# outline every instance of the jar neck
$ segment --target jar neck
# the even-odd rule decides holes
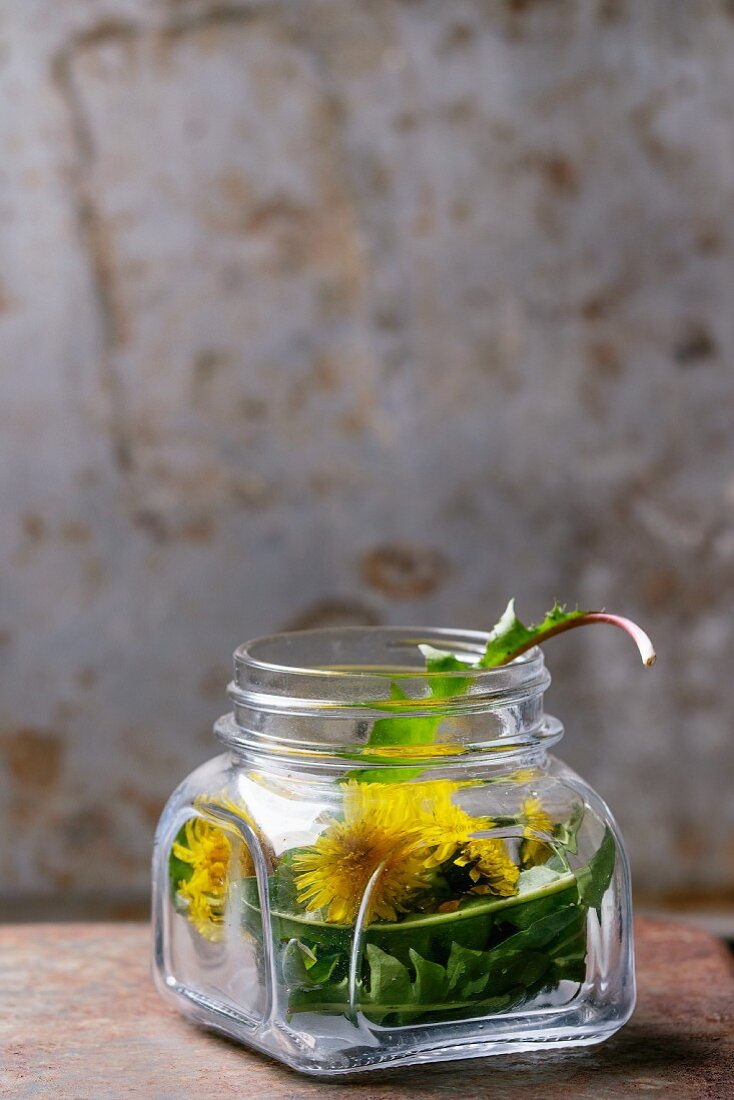
[[[543,695],[551,680],[539,648],[506,666],[484,670],[467,664],[458,672],[427,673],[420,645],[429,645],[467,659],[480,657],[487,643],[486,633],[418,628],[356,628],[296,632],[258,639],[239,648],[235,654],[235,676],[228,690],[234,710],[217,723],[215,733],[232,749],[267,763],[295,768],[456,768],[481,759],[494,766],[513,768],[538,759],[563,735],[559,723],[543,714]]]

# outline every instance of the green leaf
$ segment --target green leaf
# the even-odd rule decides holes
[[[417,1002],[423,1004],[442,1004],[447,997],[449,986],[449,981],[446,968],[421,956],[411,947],[409,953],[411,963],[415,972],[415,994]]]
[[[467,672],[467,667],[471,668],[474,662],[461,661],[453,654],[435,649],[431,646],[421,645],[420,648],[426,660],[426,670],[432,674],[431,689],[434,698],[449,698],[462,694],[471,682],[471,676],[458,677],[454,675],[438,676],[439,673]]]
[[[520,988],[526,991],[536,983],[548,970],[552,962],[546,952],[526,949],[515,953],[499,954],[488,962],[488,976],[484,991],[494,996],[502,994],[513,988]]]
[[[373,726],[367,743],[371,746],[401,746],[433,744],[443,715],[424,715],[402,716],[397,715],[377,720]],[[468,677],[445,676],[432,678],[430,684],[431,695],[433,699],[449,698],[463,693],[470,682]],[[393,782],[409,778],[405,768],[397,769],[376,768],[366,772],[356,773],[355,777],[364,782]],[[439,654],[437,658],[427,657],[427,672],[465,671],[467,666],[452,655],[434,651]],[[411,697],[393,682],[390,687],[390,698],[388,702],[378,704],[382,709],[393,703],[409,702]],[[420,775],[423,768],[410,769],[410,775]]]
[[[401,745],[422,745],[432,743],[437,728],[441,721],[441,717],[427,716],[399,717],[396,716],[377,720],[373,725],[368,744],[378,746]],[[411,699],[397,684],[392,683],[390,689],[390,699],[394,701],[405,701]]]
[[[283,978],[289,989],[312,989],[328,982],[341,958],[337,953],[318,958],[308,946],[295,939],[290,939],[282,955],[282,964]]]
[[[574,947],[573,957],[566,961],[568,970],[572,961],[577,974],[579,967],[578,937],[584,932],[585,912],[573,904],[545,916],[486,951],[473,951],[453,943],[447,966],[452,999],[466,1000],[483,993],[495,996],[503,994],[512,988],[522,987],[529,988],[539,981],[555,963],[557,949],[569,945]],[[585,939],[584,935],[582,960],[585,960]]]
[[[308,976],[312,984],[316,984],[320,985],[329,981],[342,958],[340,954],[330,954],[316,960],[313,965],[307,968]]]
[[[294,938],[289,941],[282,955],[282,970],[285,983],[291,989],[304,987],[308,988],[311,984],[306,966],[306,954],[308,950],[301,942]]]
[[[457,911],[450,913],[414,914],[396,923],[379,922],[372,925],[367,929],[368,940],[408,963],[411,946],[424,957],[443,962],[447,959],[453,942],[474,950],[486,949],[495,926],[500,922],[513,921],[515,914],[529,908],[538,899],[550,899],[548,906],[551,910],[574,902],[578,897],[574,875],[567,873],[536,889],[506,898],[492,897],[477,897],[464,900]]]
[[[411,959],[410,951],[414,950],[424,957],[437,958],[440,954],[438,939],[430,927],[413,927],[411,922],[401,922],[400,924],[390,925],[385,931],[385,925],[377,922],[366,929],[366,940],[393,955],[406,965],[410,965]],[[482,944],[487,943],[484,937]]]
[[[299,907],[297,899],[297,889],[295,881],[295,870],[293,864],[294,859],[302,849],[293,848],[285,852],[282,856],[269,880],[269,894],[271,907],[279,911],[296,911]]]
[[[514,600],[511,598],[503,615],[490,633],[485,652],[478,663],[478,667],[485,668],[494,667],[508,662],[521,651],[532,646],[540,636],[562,625],[584,617],[589,612],[577,609],[568,612],[563,605],[556,603],[540,623],[525,626],[515,613]]]
[[[581,901],[586,907],[595,909],[601,918],[601,904],[612,878],[616,862],[616,845],[614,837],[611,831],[607,825],[600,846],[587,865],[580,869],[576,874]]]
[[[490,634],[485,652],[477,667],[492,667],[508,663],[533,646],[539,644],[554,635],[578,626],[596,624],[609,624],[621,629],[635,641],[644,664],[649,667],[656,661],[655,652],[650,638],[635,622],[621,616],[604,612],[596,612],[580,610],[566,611],[565,606],[556,602],[541,622],[527,627],[517,617],[514,607],[514,600],[510,600],[504,613]]]
[[[462,1001],[470,1000],[483,992],[497,997],[513,987],[527,986],[537,981],[550,967],[550,959],[546,953],[528,946],[516,946],[511,950],[504,950],[504,943],[488,951],[470,951],[454,943],[447,966],[451,992],[454,999]]]
[[[310,918],[303,914],[284,913],[271,910],[271,921],[275,938],[283,941],[293,938],[301,939],[308,943],[319,944],[336,952],[349,950],[352,940],[354,931],[351,926],[327,923]]]
[[[452,945],[446,969],[449,983],[449,990],[454,991],[461,991],[461,999],[482,991],[487,984],[488,974],[487,965],[490,952],[469,949],[455,942]]]
[[[349,987],[348,978],[344,977],[340,981],[325,984],[319,989],[298,987],[289,990],[288,1014],[305,1011],[346,1015],[348,1010],[349,1002]]]
[[[262,923],[257,880],[255,876],[246,876],[241,881],[241,928],[255,937],[259,942],[262,938]]]
[[[563,980],[583,982],[586,975],[587,938],[585,916],[586,910],[580,910],[582,916],[577,925],[571,926],[566,935],[553,944],[551,968],[547,977],[548,983],[552,986]]]
[[[369,1003],[385,1006],[394,1005],[406,1005],[415,1002],[415,997],[411,985],[410,975],[406,966],[373,944],[366,944],[365,953],[369,969]]]
[[[540,917],[502,942],[494,951],[497,955],[512,953],[520,950],[545,948],[557,941],[559,937],[573,926],[577,928],[580,918],[584,916],[583,911],[576,905],[568,905]]]

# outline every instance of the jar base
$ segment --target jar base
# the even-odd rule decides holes
[[[278,1061],[301,1074],[324,1079],[404,1066],[597,1045],[612,1037],[628,1021],[634,1009],[634,992],[625,999],[613,1002],[597,1001],[598,990],[582,987],[572,1002],[555,1008],[530,1009],[496,1016],[395,1029],[381,1028],[363,1019],[354,1024],[341,1017],[331,1020],[335,1026],[323,1029],[321,1034],[291,1029],[287,1023],[261,1021],[243,1014],[233,1006],[210,998],[156,974],[156,981],[162,995],[177,1010],[200,1025]]]

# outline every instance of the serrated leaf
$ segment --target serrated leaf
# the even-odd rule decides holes
[[[373,944],[367,944],[365,950],[369,971],[369,991],[368,996],[369,1002],[378,1005],[401,1005],[413,1003],[410,976],[407,968],[393,956],[388,954]]]
[[[563,979],[581,981],[585,979],[587,947],[586,920],[582,919],[567,931],[566,935],[553,944],[552,959],[552,969],[556,982]],[[583,909],[581,913],[586,914]]]
[[[496,957],[489,963],[488,977],[485,989],[488,994],[497,995],[504,993],[510,988],[522,988],[527,989],[539,980],[548,970],[551,964],[550,956],[546,952],[527,949],[513,953]]]
[[[498,622],[490,633],[485,652],[478,663],[478,667],[485,668],[494,667],[508,662],[520,651],[530,647],[539,637],[554,628],[584,617],[589,612],[578,609],[566,611],[564,606],[556,602],[541,622],[527,626],[516,615],[513,598]]]
[[[522,987],[530,988],[542,978],[552,966],[555,957],[556,937],[573,924],[575,935],[584,922],[583,912],[575,907],[569,907],[562,918],[553,913],[551,919],[543,918],[525,931],[514,935],[490,950],[481,952],[471,952],[457,945],[453,947],[447,968],[450,977],[452,997],[458,1000],[470,999],[478,994],[501,995],[511,988]]]
[[[492,667],[508,663],[533,646],[539,644],[554,635],[575,627],[597,623],[612,625],[623,630],[636,642],[643,663],[648,667],[655,663],[655,652],[650,638],[637,624],[625,617],[601,611],[587,611],[579,609],[568,611],[557,601],[542,621],[528,627],[520,621],[515,612],[514,600],[510,600],[502,617],[490,633],[485,652],[479,663],[479,667]]]
[[[488,959],[490,952],[470,949],[463,946],[457,942],[453,942],[446,967],[450,991],[460,990],[464,992],[471,986],[471,993],[480,992],[486,984]]]
[[[416,1002],[424,1004],[442,1004],[448,994],[449,982],[446,968],[437,963],[424,958],[411,948],[409,952],[410,959],[416,975],[414,987]]]
[[[502,951],[502,945],[487,951],[473,952],[454,944],[447,966],[450,982],[450,992],[454,1000],[469,1001],[483,993],[495,996],[504,994],[509,988],[527,986],[538,980],[550,967],[550,959],[547,953],[527,947],[516,946],[512,951]]]

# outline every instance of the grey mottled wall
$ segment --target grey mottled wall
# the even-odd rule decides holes
[[[162,801],[182,775],[214,750],[209,726],[223,709],[230,652],[243,638],[282,627],[344,621],[489,626],[511,593],[530,618],[556,596],[638,615],[658,641],[659,664],[644,674],[627,640],[604,630],[557,640],[548,654],[556,677],[549,708],[567,722],[566,756],[613,804],[631,843],[637,884],[645,893],[702,890],[721,895],[734,884],[734,707],[732,585],[734,578],[734,4],[716,0],[316,0],[225,3],[187,0],[5,0],[0,13],[0,321],[1,364],[0,875],[14,895],[107,896],[120,912],[146,892],[151,831]]]

